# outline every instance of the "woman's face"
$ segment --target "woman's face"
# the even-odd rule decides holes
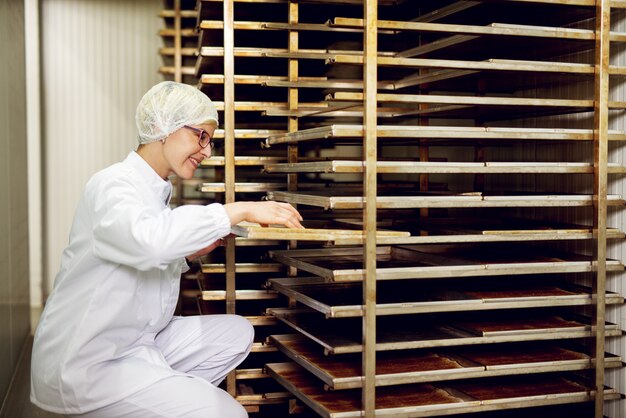
[[[195,131],[184,127],[169,135],[163,146],[163,154],[165,159],[169,166],[170,171],[177,175],[180,179],[191,179],[196,169],[204,158],[210,158],[211,154],[211,145],[204,148],[199,144],[199,134]],[[191,125],[193,128],[202,129],[212,138],[216,127],[210,124],[200,124],[198,125]]]

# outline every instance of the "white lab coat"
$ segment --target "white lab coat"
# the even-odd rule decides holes
[[[137,153],[131,152],[125,160],[99,172],[90,179],[77,207],[68,245],[63,254],[61,267],[36,331],[33,349],[31,375],[31,401],[46,410],[69,414],[84,413],[120,400],[126,396],[170,376],[183,374],[172,369],[154,343],[155,337],[172,319],[178,296],[180,275],[187,268],[183,257],[204,248],[230,232],[230,221],[222,205],[185,205],[172,210],[168,206],[172,184],[162,179]]]

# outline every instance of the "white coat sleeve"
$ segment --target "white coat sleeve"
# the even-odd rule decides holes
[[[222,204],[180,206],[174,209],[152,207],[144,202],[130,182],[123,179],[112,179],[86,191],[88,202],[92,203],[93,251],[97,257],[116,263],[133,267],[140,270],[147,270],[154,268],[165,269],[170,264],[211,244],[230,233],[230,220]]]

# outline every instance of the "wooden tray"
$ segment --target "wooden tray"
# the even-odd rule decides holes
[[[462,235],[474,234],[485,235],[510,234],[518,235],[531,233],[536,235],[545,234],[591,233],[593,226],[560,222],[535,220],[519,218],[453,217],[427,218],[415,219],[410,222],[406,222],[401,219],[392,221],[394,222],[386,228],[399,228],[409,231],[414,235],[420,234],[437,235],[443,234]],[[614,228],[607,228],[607,233],[616,238],[622,238],[625,234]],[[336,220],[338,224],[358,222],[358,225],[362,225],[362,220],[340,219]]]
[[[592,400],[591,384],[578,382],[576,378],[565,375],[522,376],[517,376],[505,380],[499,378],[464,381],[443,384],[417,384],[378,388],[376,392],[376,416],[411,417],[439,416],[502,409],[584,402]],[[293,363],[275,363],[266,365],[270,374],[274,377],[286,388],[320,415],[327,418],[342,418],[361,417],[361,390],[324,391],[321,384],[301,367]],[[605,399],[618,399],[620,395],[608,387],[604,392]],[[506,391],[499,391],[504,386],[508,387]]]
[[[377,127],[377,138],[382,139],[395,138],[410,139],[496,139],[527,140],[554,140],[593,141],[593,131],[589,129],[552,129],[530,128],[467,127],[441,126],[401,126],[386,125]],[[316,140],[332,138],[352,138],[362,141],[363,135],[363,125],[343,125],[336,124],[327,126],[268,136],[266,140],[266,146],[284,143],[295,143],[303,141]],[[609,131],[609,140],[617,140],[622,141],[626,140],[626,134],[618,131]]]
[[[273,273],[286,271],[283,265],[279,263],[235,263],[235,273]],[[225,273],[226,271],[226,264],[222,263],[203,263],[201,266],[202,273],[209,274],[214,273],[212,274]]]
[[[378,352],[376,359],[376,385],[380,386],[430,382],[520,374],[583,370],[593,368],[592,358],[580,347],[573,348],[560,346],[553,343],[518,343],[475,347],[461,347],[450,349],[424,350],[410,350],[390,352]],[[291,359],[323,381],[330,388],[338,390],[362,387],[362,359],[360,354],[325,355],[321,347],[302,335],[271,335],[272,342]],[[605,353],[605,364],[607,368],[621,367],[621,357]]]
[[[421,195],[417,192],[411,196],[376,196],[377,208],[382,209],[425,208],[487,208],[520,207],[581,207],[592,206],[592,195],[530,195],[490,196],[471,193],[464,195]],[[326,210],[359,209],[363,208],[364,197],[362,195],[340,196],[335,191],[321,192],[299,192],[269,191],[266,196],[270,200],[320,207]],[[624,201],[620,195],[608,195],[607,200],[609,206],[619,206],[624,205]]]
[[[590,272],[592,268],[592,257],[575,254],[545,254],[525,246],[483,243],[478,245],[414,245],[377,247],[377,280],[444,278],[480,276],[556,273]],[[363,277],[363,251],[360,247],[304,250],[269,251],[270,257],[279,262],[333,281],[360,281]],[[623,270],[623,265],[615,260],[607,260],[607,271]]]
[[[493,320],[493,314],[489,312],[468,312],[460,314],[385,316],[378,318],[376,351],[382,351],[511,342],[540,341],[592,337],[591,321],[584,317],[558,316],[554,313],[517,311],[504,311],[497,317],[499,321]],[[304,308],[268,308],[269,313],[322,346],[327,353],[353,353],[362,351],[361,318],[326,319],[315,310]],[[606,323],[606,336],[619,336],[623,333],[616,324]]]
[[[338,229],[316,228],[294,229],[277,226],[263,227],[257,224],[245,223],[241,223],[231,228],[231,233],[238,236],[254,239],[284,240],[320,241],[329,242],[333,242],[338,245],[349,245],[362,244],[364,239],[363,230],[349,229]],[[410,232],[382,230],[377,230],[377,238],[389,238],[410,237]]]
[[[414,173],[437,174],[502,174],[506,173],[525,174],[560,174],[593,173],[593,165],[589,163],[556,162],[552,163],[532,162],[436,162],[410,161],[379,161],[375,164],[377,173]],[[264,164],[264,171],[270,173],[363,173],[363,161],[341,160],[325,160],[316,162],[280,163],[273,160]],[[609,173],[626,173],[626,168],[617,164],[609,164]]]
[[[592,305],[591,289],[566,283],[550,284],[550,278],[546,275],[545,280],[547,284],[540,284],[536,281],[528,284],[528,277],[517,278],[510,283],[487,283],[479,280],[466,283],[409,282],[402,286],[402,291],[398,291],[397,284],[383,281],[377,285],[376,315],[387,315],[482,310],[541,307]],[[341,317],[362,316],[362,283],[328,283],[325,279],[317,277],[307,278],[270,279],[268,282],[275,290],[330,317]],[[609,292],[606,298],[606,304],[624,303],[624,299],[621,295]]]
[[[378,237],[376,242],[380,245],[401,244],[436,244],[482,242],[507,242],[571,240],[592,239],[592,227],[586,225],[570,224],[547,221],[534,221],[517,218],[500,218],[496,219],[478,218],[432,218],[413,219],[407,223],[401,218],[394,218],[392,222],[381,222],[380,228],[395,230],[408,231],[411,235],[407,237],[383,236]],[[362,219],[336,218],[333,227],[338,228],[348,227],[362,229]],[[625,237],[624,233],[615,228],[607,228],[607,239],[621,239]]]

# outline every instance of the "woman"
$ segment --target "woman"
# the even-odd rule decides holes
[[[212,137],[218,123],[217,112],[212,102],[197,89],[180,83],[162,82],[149,90],[138,105],[136,116],[140,146],[122,161],[96,173],[88,182],[76,210],[68,245],[63,254],[61,268],[35,334],[31,374],[31,401],[41,408],[66,415],[94,418],[101,417],[246,417],[246,412],[235,400],[217,386],[229,372],[244,360],[250,349],[254,331],[247,319],[234,315],[172,317],[178,297],[180,275],[188,269],[188,262],[213,250],[234,224],[245,221],[302,228],[300,215],[291,205],[277,202],[239,202],[227,204],[185,205],[170,210],[171,183],[167,179],[172,173],[183,179],[191,179],[201,160],[211,157]]]

